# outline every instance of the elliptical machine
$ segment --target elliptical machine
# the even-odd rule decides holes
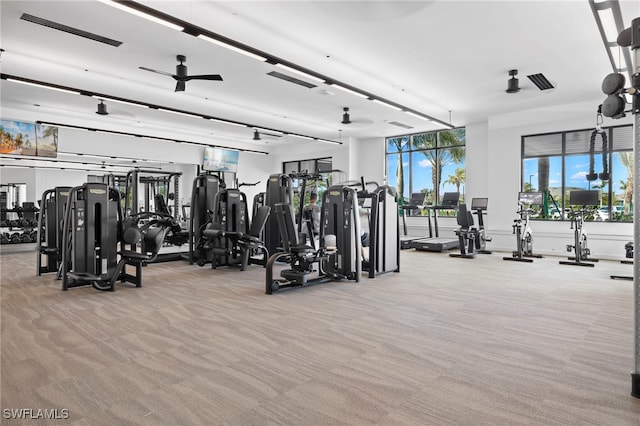
[[[581,205],[582,209],[568,213],[571,220],[571,228],[574,232],[574,244],[565,246],[568,252],[574,251],[574,256],[568,258],[570,261],[560,261],[559,263],[565,265],[583,266],[592,267],[595,265],[591,262],[596,262],[600,259],[589,258],[591,253],[587,245],[587,234],[584,228],[584,216],[591,211],[586,206],[597,206],[598,202],[599,192],[595,190],[570,191],[570,205]]]
[[[533,235],[530,223],[530,216],[533,211],[531,206],[543,206],[543,192],[520,192],[518,199],[519,208],[517,212],[518,216],[514,221],[512,226],[514,235],[516,235],[517,246],[517,250],[512,252],[512,257],[503,257],[503,260],[526,262],[532,263],[534,258],[543,258],[543,255],[533,254]],[[525,204],[530,207],[525,208]]]

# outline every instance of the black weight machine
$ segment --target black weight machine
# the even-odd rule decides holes
[[[276,204],[285,203],[293,205],[294,199],[293,185],[291,177],[285,174],[271,174],[267,180],[266,191],[264,195],[264,205],[268,206],[271,210],[264,229],[264,241],[267,251],[272,255],[282,249],[281,236],[279,229],[279,223],[276,217]]]
[[[173,225],[165,235],[165,244],[172,246],[181,246],[189,241],[189,230],[183,230],[178,221],[180,210],[180,182],[181,172],[176,172],[156,170],[134,169],[128,172],[126,176],[125,185],[124,216],[128,217],[137,213],[146,212],[155,212],[176,219]],[[180,260],[189,254],[169,249],[155,257],[156,262]]]
[[[582,206],[579,210],[570,212],[569,217],[571,220],[571,228],[574,232],[574,244],[565,246],[568,252],[574,251],[574,257],[568,257],[569,261],[560,261],[559,263],[565,265],[583,266],[592,267],[594,266],[593,262],[597,262],[600,259],[590,258],[590,250],[587,246],[587,234],[584,228],[584,221],[585,217],[591,210],[587,206],[593,207],[599,205],[599,191],[595,190],[575,190],[570,192],[570,204],[573,206]]]
[[[214,199],[211,220],[204,228],[197,249],[199,253],[203,254],[198,260],[198,265],[203,267],[207,260],[211,263],[212,270],[219,266],[238,266],[244,271],[249,264],[265,265],[269,257],[269,253],[264,244],[261,237],[271,208],[267,206],[261,206],[257,208],[250,226],[248,208],[245,194],[238,189],[227,188],[216,192]]]
[[[290,288],[345,279],[360,282],[361,268],[361,250],[360,227],[357,192],[347,185],[333,185],[323,193],[322,202],[320,237],[320,247],[316,249],[300,241],[294,218],[292,203],[276,203],[275,210],[284,251],[272,254],[266,265],[265,294],[272,294],[286,288]],[[290,269],[281,270],[279,279],[273,279],[273,269],[276,262],[287,259]],[[317,276],[311,275],[317,271]],[[313,269],[316,264],[317,270]]]
[[[518,198],[519,210],[516,212],[518,216],[514,221],[512,227],[514,236],[516,234],[517,250],[513,251],[511,257],[503,257],[503,260],[525,262],[532,263],[534,258],[543,258],[543,255],[533,254],[533,233],[530,224],[530,218],[533,211],[531,207],[534,206],[544,207],[543,192],[520,192]]]
[[[202,261],[207,261],[207,254],[205,249],[203,252],[204,242],[200,240],[203,238],[202,232],[207,224],[211,221],[211,214],[216,208],[215,204],[216,194],[225,188],[225,183],[221,180],[219,176],[211,174],[202,174],[194,178],[192,189],[189,217],[189,250],[188,259],[190,264]]]
[[[375,184],[376,188],[371,191],[367,190],[367,184],[362,176],[361,181],[362,189],[357,194],[360,207],[367,211],[368,225],[360,224],[364,229],[368,230],[369,237],[368,256],[369,261],[366,270],[369,278],[374,278],[378,274],[400,271],[400,250],[401,246],[400,227],[398,211],[398,197],[395,189],[387,185],[380,186],[373,182],[368,182]]]
[[[37,257],[36,274],[39,276],[44,273],[55,272],[61,274],[62,250],[63,221],[66,204],[67,203],[71,187],[56,187],[45,191],[42,195],[40,203],[40,213],[38,217],[36,244]],[[43,255],[45,260],[43,266]]]
[[[69,192],[64,215],[62,237],[62,290],[66,291],[72,287],[91,285],[102,290],[108,287],[117,265],[117,247],[119,236],[119,225],[122,220],[122,212],[120,204],[120,194],[105,184],[99,183],[87,183],[83,185],[72,188]]]
[[[176,223],[172,217],[163,213],[149,212],[136,213],[123,220],[119,192],[103,183],[88,183],[70,189],[64,215],[61,246],[63,247],[61,266],[62,290],[66,291],[70,288],[91,285],[96,289],[114,291],[116,281],[133,283],[137,287],[142,287],[142,265],[153,262],[161,247],[166,233]],[[126,274],[126,265],[133,265],[136,269],[135,275]],[[118,252],[118,243],[122,244]],[[125,244],[130,244],[127,250]]]

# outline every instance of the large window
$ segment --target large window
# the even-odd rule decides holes
[[[607,136],[609,148],[606,158],[610,175],[609,179],[586,180],[590,170],[590,143],[592,130],[581,130],[526,136],[522,136],[522,176],[521,187],[524,192],[541,191],[546,193],[546,207],[539,212],[538,217],[553,220],[567,219],[567,212],[578,207],[569,205],[569,193],[573,190],[596,190],[600,191],[599,204],[586,220],[605,221],[632,221],[632,186],[633,180],[632,125],[614,127],[604,128]],[[595,139],[594,160],[594,172],[601,173],[604,167],[603,162],[602,139],[599,135]]]
[[[441,203],[444,192],[460,192],[460,201],[464,203],[465,169],[465,148],[466,138],[465,127],[456,129],[386,138],[386,167],[389,186],[394,186],[405,204],[420,198],[423,205],[435,205]]]

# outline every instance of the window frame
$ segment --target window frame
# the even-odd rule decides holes
[[[551,158],[560,157],[561,169],[561,183],[560,192],[563,198],[557,203],[562,213],[558,219],[554,219],[550,217],[540,218],[535,219],[555,222],[568,220],[565,216],[566,209],[571,208],[565,196],[567,189],[567,158],[582,155],[590,155],[589,150],[581,151],[573,151],[567,154],[567,135],[575,133],[587,132],[590,136],[594,128],[586,128],[582,129],[578,129],[522,135],[521,140],[520,177],[520,191],[525,192],[525,184],[528,183],[525,179],[524,171],[525,169],[525,161],[530,159]],[[527,138],[553,136],[560,135],[561,147],[559,153],[548,154],[544,155],[525,155]],[[615,129],[626,128],[630,128],[633,132],[632,125],[628,124],[621,125],[605,126],[601,128],[606,132],[608,143],[608,154],[609,173],[613,178],[613,153],[628,152],[633,150],[627,148],[621,149],[616,147],[616,142],[613,138],[615,133]],[[610,213],[608,218],[603,221],[610,223],[628,223],[633,221],[633,218],[616,220],[613,220],[612,209],[615,196],[613,179],[608,180],[606,195],[607,197],[607,204],[600,207],[606,207]],[[597,148],[601,139],[596,139],[596,146],[595,155],[601,154],[603,150]]]
[[[388,181],[389,156],[401,156],[408,155],[408,166],[404,175],[407,182],[409,198],[415,191],[413,187],[414,175],[413,165],[414,159],[414,154],[430,151],[435,152],[435,158],[439,161],[438,151],[459,148],[464,148],[463,164],[466,176],[466,156],[467,140],[466,127],[462,126],[451,129],[446,129],[412,133],[385,137],[385,172]],[[441,139],[441,135],[448,132],[456,131],[457,130],[464,130],[464,136],[458,144],[448,145],[442,145]],[[423,148],[416,148],[414,141],[414,137],[422,135],[429,135],[435,133],[435,141],[433,147]],[[405,148],[401,150],[389,150],[390,140],[408,138]],[[440,181],[438,186],[432,190],[434,193],[433,197],[436,204],[440,201],[444,192],[441,193],[440,187],[442,183]],[[398,194],[404,202],[405,198],[404,194]]]

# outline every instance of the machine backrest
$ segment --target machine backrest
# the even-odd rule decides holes
[[[294,221],[293,206],[289,203],[275,203],[277,221],[280,234],[285,252],[290,252],[292,246],[299,246],[299,241],[297,231]]]
[[[271,210],[270,206],[259,206],[256,212],[250,227],[249,234],[250,235],[257,238],[260,236],[263,231],[270,214]]]
[[[470,228],[474,225],[473,216],[471,212],[466,209],[466,204],[460,204],[458,207],[457,218],[457,222],[460,227],[466,229]]]
[[[170,213],[167,205],[162,195],[160,194],[156,194],[154,199],[155,203],[155,211],[159,213],[163,213],[169,215]]]

